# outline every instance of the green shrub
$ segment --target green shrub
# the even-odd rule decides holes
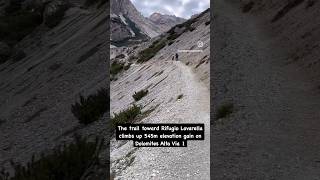
[[[80,102],[77,102],[71,106],[71,111],[75,117],[79,120],[79,123],[84,124],[88,124],[98,120],[98,119],[102,117],[103,114],[109,110],[109,93],[107,89],[103,88],[99,90],[98,90],[96,94],[90,95],[86,98],[81,95],[80,96]]]
[[[224,118],[228,116],[232,113],[234,108],[233,105],[234,104],[227,104],[220,106],[217,110],[216,119],[219,119]]]
[[[169,34],[170,35],[166,38],[169,40],[174,40],[180,36],[180,34],[176,33],[173,33]]]
[[[110,69],[110,73],[111,75],[115,75],[119,73],[123,70],[124,70],[124,63],[121,63],[117,61],[114,61],[111,65]]]
[[[141,114],[141,106],[134,105],[130,107],[129,108],[118,113],[114,113],[114,115],[111,119],[112,131],[113,131],[117,124],[125,123],[129,123],[134,121],[137,117],[137,116]]]
[[[135,101],[139,101],[140,100],[145,96],[148,94],[148,90],[142,90],[138,92],[136,92],[131,96],[133,97]]]
[[[166,46],[166,41],[163,40],[159,42],[157,41],[155,42],[150,46],[146,49],[140,52],[139,54],[140,56],[137,62],[140,63],[141,63],[145,62],[149,60],[157,54],[162,48]]]
[[[98,161],[98,153],[103,141],[98,141],[98,139],[94,142],[89,142],[84,138],[78,136],[73,143],[54,149],[53,153],[48,155],[41,155],[39,159],[35,160],[34,155],[31,160],[25,167],[20,164],[13,164],[14,169],[15,171],[13,177],[9,178],[5,176],[8,174],[4,171],[0,172],[0,179],[3,180],[80,180],[84,173],[93,162]]]

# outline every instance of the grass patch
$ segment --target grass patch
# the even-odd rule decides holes
[[[86,125],[98,120],[98,119],[102,117],[103,114],[109,110],[109,93],[107,89],[103,88],[99,89],[95,94],[90,95],[86,98],[81,95],[80,96],[80,102],[77,102],[71,106],[71,111],[75,117],[79,120],[79,123],[84,124]]]
[[[110,69],[110,73],[111,75],[115,75],[121,72],[126,69],[129,69],[130,68],[130,64],[129,66],[125,66],[125,64],[117,61],[114,61],[111,65]]]
[[[133,105],[127,109],[119,112],[120,113],[114,113],[114,115],[111,119],[112,131],[113,131],[117,124],[125,123],[129,123],[134,121],[137,117],[137,116],[141,114],[141,110],[142,108],[141,106]]]
[[[147,61],[154,57],[160,50],[166,46],[166,41],[164,40],[160,41],[157,41],[153,42],[150,46],[139,53],[140,56],[137,62],[140,63],[146,62]]]
[[[98,162],[98,154],[101,147],[103,141],[99,141],[97,138],[95,142],[90,142],[83,138],[76,136],[75,140],[73,143],[55,148],[52,154],[46,155],[41,155],[37,161],[34,156],[33,156],[30,162],[28,162],[26,166],[19,164],[12,163],[15,171],[13,177],[9,178],[9,174],[3,170],[0,171],[0,179],[3,180],[79,180],[90,166],[93,162]]]
[[[233,104],[227,104],[220,106],[217,110],[216,119],[219,119],[224,118],[228,116],[232,113],[234,108]]]
[[[148,90],[143,90],[136,92],[131,96],[133,97],[135,101],[139,101],[140,100],[145,96],[148,94]]]

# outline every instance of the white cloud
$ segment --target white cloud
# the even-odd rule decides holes
[[[189,18],[194,14],[200,13],[210,7],[210,0],[131,0],[137,9],[145,16],[150,16],[152,13],[157,12],[164,14],[167,14],[174,15],[188,19]]]

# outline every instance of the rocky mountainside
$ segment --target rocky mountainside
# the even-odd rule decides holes
[[[234,0],[216,0],[213,11],[214,15],[214,58],[212,62],[211,88],[214,93],[211,100],[213,109],[212,138],[211,144],[212,153],[211,157],[212,161],[212,179],[320,179],[319,159],[320,155],[320,93],[319,88],[320,82],[319,73],[320,63],[319,59],[320,47],[319,1],[309,0],[276,1],[262,0],[244,0],[240,1]],[[222,112],[228,112],[222,116]]]
[[[172,28],[167,32],[152,40],[132,47],[122,48],[113,48],[114,54],[111,60],[111,71],[110,98],[111,102],[110,113],[112,117],[111,122],[116,123],[115,113],[120,113],[129,109],[134,104],[142,108],[141,113],[132,121],[136,123],[204,123],[206,128],[205,141],[200,141],[188,142],[188,148],[135,148],[132,141],[117,141],[113,138],[110,143],[111,159],[111,173],[115,179],[198,179],[209,180],[210,170],[209,148],[210,136],[210,108],[209,104],[210,66],[210,11],[208,10],[196,17]],[[135,100],[133,94],[142,91],[147,92],[141,99]],[[179,61],[172,61],[177,51],[179,54]],[[177,50],[194,50],[194,52],[179,52]],[[203,41],[203,46],[198,46],[199,41]]]
[[[0,170],[4,168],[13,174],[12,162],[24,165],[31,162],[33,155],[35,155],[35,160],[41,159],[44,161],[49,159],[41,158],[40,153],[45,155],[53,153],[53,149],[72,142],[75,134],[85,137],[92,141],[97,135],[106,137],[107,127],[106,116],[98,116],[100,119],[90,124],[84,124],[75,116],[76,112],[74,107],[80,96],[87,97],[95,93],[101,88],[108,89],[108,77],[106,59],[109,47],[106,41],[108,32],[108,14],[106,2],[101,0],[82,7],[77,5],[80,1],[70,6],[62,12],[60,17],[53,12],[61,12],[59,1],[54,1],[46,8],[49,12],[46,21],[34,24],[32,11],[18,10],[15,14],[23,14],[24,16],[17,16],[5,15],[0,17],[1,37],[0,54],[9,54],[0,64]],[[84,163],[85,153],[78,158],[71,160],[69,156],[64,156],[58,167],[54,165],[58,160],[51,164],[59,169],[64,167],[60,164],[71,162],[78,159],[86,168],[76,170],[82,172],[74,173],[69,168],[67,173],[83,177],[80,179],[105,179],[107,171],[107,164],[105,160],[109,150],[101,149],[99,165],[90,160],[90,167]],[[32,173],[44,173],[49,169],[35,169]],[[12,55],[16,48],[22,53],[17,57]],[[9,33],[16,28],[20,29],[15,34]],[[107,96],[102,102],[108,102]],[[14,18],[14,23],[8,20]],[[1,27],[7,27],[12,29],[6,29]],[[73,166],[78,169],[81,166]],[[90,173],[92,169],[96,173]],[[0,172],[0,180],[3,174]],[[68,176],[72,179],[77,178]],[[108,110],[104,109],[106,114]],[[6,33],[4,37],[2,33]]]
[[[171,27],[182,22],[180,18],[175,18],[167,15],[163,15],[163,19],[165,24],[161,23],[154,18],[155,22],[154,22],[148,18],[144,17],[135,7],[130,0],[111,0],[111,9],[110,7],[111,13],[111,35],[110,40],[111,38],[112,45],[121,46],[125,46],[131,43],[137,43],[148,40],[148,39],[153,38],[159,35],[164,32],[168,31]]]
[[[111,14],[111,40],[113,44],[117,45],[117,41],[118,42],[129,40],[134,40],[138,41],[145,40],[158,36],[162,31],[154,24],[142,15],[133,5],[130,0],[111,0],[111,8],[110,6]]]
[[[149,19],[158,26],[166,31],[167,31],[174,26],[182,23],[187,20],[182,18],[174,16],[175,15],[167,15],[159,13],[152,13],[154,14],[150,15]]]

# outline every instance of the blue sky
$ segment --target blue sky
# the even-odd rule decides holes
[[[143,15],[147,17],[151,15],[152,13],[157,12],[164,14],[174,15],[185,18],[187,19],[191,17],[191,15],[199,13],[205,10],[210,7],[210,0],[131,0],[132,2],[135,6]]]

